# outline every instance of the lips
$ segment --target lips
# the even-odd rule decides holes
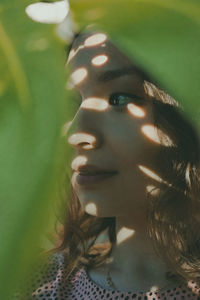
[[[85,166],[81,166],[76,170],[75,171],[84,176],[84,175],[86,176],[90,176],[104,174],[108,174],[117,173],[117,171],[116,170],[106,169],[101,168],[94,165],[83,165]]]
[[[77,174],[76,180],[79,185],[87,185],[96,184],[106,180],[112,177],[118,173],[116,170],[106,169],[102,168],[92,165],[85,165],[80,167],[76,170],[75,171]]]
[[[76,180],[79,185],[88,185],[100,183],[113,177],[118,174],[117,172],[114,172],[110,173],[100,173],[96,174],[92,173],[88,174],[84,173],[78,173]]]

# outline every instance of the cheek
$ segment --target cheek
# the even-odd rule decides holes
[[[93,190],[89,189],[81,189],[77,187],[76,189],[76,193],[77,195],[82,208],[88,213],[92,215],[95,215],[101,217],[111,217],[116,215],[122,208],[121,200],[123,197],[122,198],[122,193],[120,194],[115,192],[115,188],[117,184],[118,186],[120,181],[116,180],[109,184],[105,184],[105,183],[98,186],[94,189]]]
[[[141,175],[121,171],[119,175],[112,183],[99,185],[99,186],[92,190],[82,189],[77,189],[76,192],[82,207],[87,213],[101,217],[112,217],[122,215],[133,214],[134,211],[138,212],[146,206],[146,200],[145,183]]]
[[[111,150],[117,162],[120,162],[122,166],[126,166],[126,168],[132,165],[147,163],[149,164],[157,156],[158,147],[143,135],[141,129],[144,124],[147,124],[148,121],[141,122],[136,120],[131,120],[122,120],[115,123],[115,127],[113,124],[107,125],[106,136],[107,140],[106,142]]]

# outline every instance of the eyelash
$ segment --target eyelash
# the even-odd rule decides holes
[[[121,109],[121,110],[125,108],[126,104],[131,102],[135,103],[140,106],[143,106],[145,101],[144,99],[132,94],[124,93],[114,93],[110,95],[109,100],[109,104],[119,110]],[[125,104],[120,105],[116,105],[116,103],[111,103],[114,102],[117,98],[118,100],[120,96],[124,97],[128,99]],[[76,98],[76,103],[80,106],[82,102],[82,98],[81,95],[78,95]]]
[[[140,106],[144,105],[144,99],[143,99],[138,96],[132,94],[124,93],[115,93],[110,95],[109,100],[110,105],[115,106],[118,108],[116,109],[124,108],[126,105],[128,101],[128,103],[132,102],[136,103],[138,105],[142,105]],[[119,100],[119,97],[124,97],[129,100],[124,104],[118,105],[116,105],[116,100]]]

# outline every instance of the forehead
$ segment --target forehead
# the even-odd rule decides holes
[[[73,44],[69,57],[69,64],[72,71],[74,71],[79,68],[86,68],[87,72],[94,78],[100,74],[106,71],[111,70],[109,71],[117,70],[128,69],[130,74],[135,77],[140,79],[144,77],[142,73],[126,55],[116,46],[112,43],[104,33],[88,33],[86,34],[82,34],[76,38]]]
[[[101,33],[94,33],[92,34],[86,34],[82,35],[76,39],[74,44],[73,45],[72,50],[77,51],[77,54],[72,61],[73,64],[81,63],[83,58],[85,62],[85,63],[89,64],[91,63],[91,59],[95,57],[95,55],[107,55],[108,59],[108,63],[110,60],[113,61],[131,65],[130,64],[130,60],[109,40],[105,34]]]

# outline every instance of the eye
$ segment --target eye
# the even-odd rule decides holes
[[[144,104],[144,99],[143,99],[140,97],[133,94],[121,93],[115,93],[110,95],[109,101],[110,105],[119,107],[123,107],[127,104],[131,102],[138,103],[136,104],[140,105]]]

